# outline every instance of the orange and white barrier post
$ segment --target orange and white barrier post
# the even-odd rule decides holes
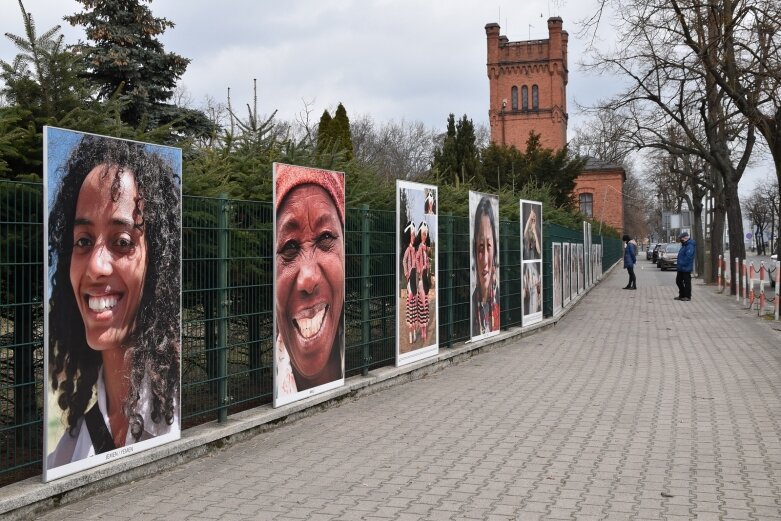
[[[779,297],[779,293],[778,289],[781,284],[781,261],[776,261],[776,293],[773,299],[775,305],[776,311],[776,320],[778,320],[778,316],[779,304],[781,304]]]
[[[766,270],[765,263],[761,261],[760,265],[759,276],[759,313],[760,317],[764,312],[765,306],[765,278]]]
[[[748,297],[748,306],[750,310],[753,307],[755,300],[754,282],[755,268],[753,262],[749,264],[747,277]]]
[[[723,277],[722,268],[723,256],[719,254],[717,273],[717,287],[720,293],[723,289]]]
[[[748,263],[745,258],[740,260],[741,268],[740,272],[741,274],[741,279],[743,283],[743,289],[742,293],[744,306],[748,305]]]
[[[727,275],[728,261],[726,258],[723,261],[724,282],[724,284],[725,288],[730,285],[730,281]]]
[[[735,281],[736,285],[736,301],[740,303],[740,298],[742,294],[741,286],[740,265],[740,261],[738,257],[735,257],[734,262],[734,269],[732,275]]]

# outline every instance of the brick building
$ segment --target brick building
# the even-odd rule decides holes
[[[624,217],[623,212],[623,184],[626,179],[625,170],[620,166],[589,157],[583,170],[576,180],[576,185],[573,192],[574,199],[583,213],[597,220],[616,228],[619,232],[623,232]]]
[[[487,70],[489,81],[489,119],[492,142],[504,145],[512,145],[524,151],[530,131],[539,132],[543,147],[559,149],[566,145],[568,119],[566,97],[568,78],[567,52],[568,34],[563,28],[563,20],[557,16],[547,19],[549,39],[511,42],[500,31],[499,23],[490,23],[485,26],[487,41]],[[591,158],[577,180],[573,196],[583,212],[623,232],[623,200],[622,189],[626,174],[620,166],[607,164]]]

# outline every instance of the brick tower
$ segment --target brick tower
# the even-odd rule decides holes
[[[496,22],[485,25],[487,40],[487,70],[490,88],[489,115],[492,142],[502,145],[512,145],[524,152],[530,131],[540,134],[541,147],[559,150],[567,144],[567,115],[566,90],[568,79],[567,50],[568,34],[564,29],[561,17],[552,17],[547,20],[549,39],[512,42],[500,34],[500,27]],[[576,179],[572,196],[575,204],[584,215],[604,222],[622,232],[624,225],[622,188],[627,176],[621,166],[608,164],[589,157],[585,168]]]
[[[568,80],[567,53],[568,33],[562,29],[563,23],[561,17],[552,17],[547,20],[549,39],[512,42],[505,36],[500,35],[500,27],[496,22],[485,25],[487,40],[487,69],[490,87],[489,119],[492,141],[499,144],[515,145],[520,151],[524,151],[531,130],[541,135],[541,145],[546,148],[559,149],[566,145],[567,131],[566,87]]]

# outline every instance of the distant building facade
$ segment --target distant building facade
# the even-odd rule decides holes
[[[603,222],[623,233],[624,225],[623,200],[623,185],[626,179],[625,170],[620,166],[589,157],[580,175],[576,178],[573,196],[576,204],[582,212],[590,217]]]
[[[487,70],[489,81],[489,119],[492,142],[503,145],[513,145],[523,152],[531,130],[540,135],[541,146],[557,150],[566,146],[568,118],[566,96],[568,80],[568,34],[564,29],[561,17],[552,17],[547,20],[549,39],[511,42],[501,33],[498,23],[490,23],[485,26],[487,41]],[[590,158],[581,174],[577,179],[573,197],[583,212],[623,232],[623,183],[626,177],[625,171],[620,166],[607,164]]]

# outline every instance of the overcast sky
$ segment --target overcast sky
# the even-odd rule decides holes
[[[298,0],[278,1],[230,0],[218,2],[211,0],[158,0],[150,4],[153,14],[173,21],[176,25],[161,37],[166,49],[192,59],[182,81],[196,107],[203,106],[207,97],[225,103],[228,87],[235,108],[252,102],[252,79],[258,79],[260,113],[268,114],[277,109],[280,120],[293,120],[303,111],[305,101],[311,105],[313,119],[342,101],[351,117],[368,113],[377,122],[392,120],[421,121],[429,127],[444,130],[448,113],[466,114],[478,124],[487,124],[488,100],[485,24],[497,21],[511,41],[547,38],[547,18],[560,15],[569,34],[568,132],[570,140],[583,118],[576,104],[587,105],[613,93],[621,84],[614,79],[587,75],[577,63],[587,43],[578,37],[578,22],[594,13],[596,0],[529,0],[522,2],[487,0]],[[57,24],[62,24],[67,43],[74,43],[84,35],[61,19],[82,9],[75,0],[25,0],[25,8],[33,14],[39,34]],[[1,0],[0,7],[1,33],[23,34],[20,12],[16,0]],[[0,40],[0,59],[10,61],[17,51],[5,37]],[[603,23],[597,44],[604,47],[611,44],[609,24]]]

